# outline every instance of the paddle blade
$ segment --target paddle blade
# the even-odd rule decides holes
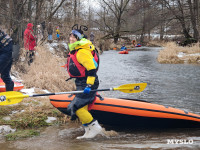
[[[10,91],[8,92],[4,92],[0,93],[0,105],[10,105],[18,103],[22,101],[24,99],[22,98],[29,97],[28,95],[23,95],[22,93],[14,91]]]
[[[147,84],[148,83],[134,83],[132,84],[128,84],[122,85],[116,88],[113,88],[113,90],[118,90],[125,93],[136,93],[141,92],[146,88]]]

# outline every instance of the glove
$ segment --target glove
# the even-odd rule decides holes
[[[84,90],[84,94],[89,94],[91,90],[91,85],[87,85]]]

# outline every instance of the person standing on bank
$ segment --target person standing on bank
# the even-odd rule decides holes
[[[91,32],[90,36],[90,40],[94,45],[94,42],[95,36],[93,32]]]
[[[96,96],[96,92],[89,92],[98,88],[99,84],[99,82],[98,77],[96,73],[98,69],[99,58],[97,53],[91,41],[87,40],[84,35],[82,30],[81,29],[81,25],[80,29],[76,29],[71,32],[69,39],[70,42],[69,47],[70,52],[68,56],[67,61],[66,67],[69,75],[71,76],[69,77],[75,78],[76,90],[84,90],[84,93],[78,94],[77,93],[75,97],[73,100],[69,105],[67,109],[67,114],[71,116],[71,120],[75,120],[78,117],[82,124],[85,130],[85,134],[83,136],[77,137],[77,139],[92,138],[94,138],[97,134],[101,134],[103,128],[99,125],[98,121],[94,119],[88,110],[92,107],[91,106],[94,102]]]
[[[45,22],[44,20],[41,24],[42,28],[42,32],[43,40],[45,37],[45,31],[46,25],[45,27]]]
[[[50,42],[51,43],[53,39],[52,40],[53,29],[52,24],[53,23],[49,22],[47,30],[48,36],[48,42]]]
[[[1,28],[0,26],[0,71],[1,77],[3,81],[4,82],[6,87],[6,91],[13,91],[14,87],[14,83],[11,78],[10,76],[10,72],[12,64],[12,48],[13,44],[12,40]]]
[[[57,39],[59,42],[60,37],[60,33],[59,26],[57,26],[56,33]]]
[[[27,49],[26,57],[28,57],[28,64],[30,65],[33,61],[35,54],[36,39],[34,34],[33,31],[33,25],[32,23],[28,23],[27,26],[26,30],[24,32],[24,47],[26,51]]]
[[[39,45],[40,44],[42,39],[43,39],[42,28],[41,30],[41,25],[37,25],[36,34],[37,32],[37,45]]]

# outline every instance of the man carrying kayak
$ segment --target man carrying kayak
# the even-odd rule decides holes
[[[12,64],[12,51],[13,47],[12,49],[13,44],[12,40],[9,35],[6,34],[0,26],[0,71],[1,77],[3,81],[4,82],[6,87],[6,91],[13,91],[14,86],[14,82],[12,80],[10,76],[10,72]]]
[[[82,136],[76,138],[78,139],[88,138],[92,138],[94,137],[102,132],[102,128],[99,124],[97,120],[94,119],[88,110],[94,101],[94,100],[96,96],[96,92],[91,92],[91,90],[94,90],[98,88],[99,84],[99,82],[98,77],[96,73],[98,69],[99,58],[97,53],[92,42],[86,39],[81,28],[79,29],[75,29],[71,28],[73,29],[71,33],[70,32],[69,42],[70,40],[69,48],[70,52],[67,59],[67,63],[66,65],[68,73],[70,77],[75,78],[76,90],[84,90],[84,93],[80,94],[76,94],[75,98],[73,100],[69,105],[67,109],[68,114],[71,116],[71,120],[75,120],[77,116],[78,117],[82,124],[85,130],[85,134]]]

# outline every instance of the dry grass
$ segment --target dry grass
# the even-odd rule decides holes
[[[74,88],[74,84],[70,81],[66,82],[65,80],[69,77],[63,67],[60,66],[63,66],[65,64],[66,60],[66,58],[62,58],[52,54],[44,47],[38,47],[37,49],[37,53],[34,61],[29,67],[28,65],[27,73],[22,75],[23,82],[26,87],[27,88],[31,88],[33,87],[42,89],[46,89],[52,92],[58,92],[71,90]]]
[[[188,62],[189,63],[198,63],[200,59],[200,57],[199,55],[191,56],[188,54],[193,54],[200,53],[200,50],[199,43],[196,44],[190,47],[182,47],[178,46],[174,43],[172,42],[170,42],[166,44],[164,49],[159,52],[158,59],[157,57],[158,62],[163,63],[174,63],[172,64]],[[181,57],[176,56],[181,52],[182,52],[187,55]]]
[[[153,47],[159,47],[157,46],[165,47],[167,43],[163,41],[157,40],[153,40],[149,42],[148,42],[146,46]]]

